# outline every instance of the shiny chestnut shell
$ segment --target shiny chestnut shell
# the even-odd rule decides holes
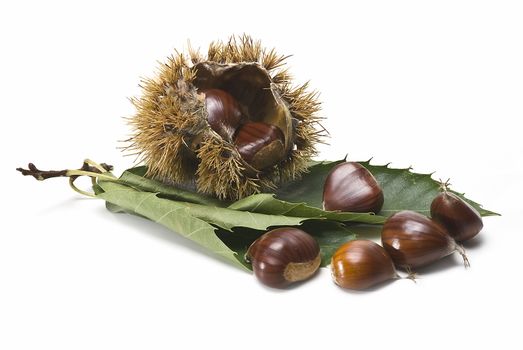
[[[361,212],[372,212],[376,213],[380,211],[383,205],[384,200],[383,191],[374,177],[367,169],[360,164],[355,162],[344,162],[334,167],[327,176],[324,186],[323,197],[324,210],[336,211]]]
[[[234,139],[235,146],[243,159],[257,170],[263,170],[278,163],[283,159],[285,154],[284,137],[283,132],[276,126],[263,122],[247,122],[238,129]]]
[[[203,91],[205,98],[205,104],[207,112],[207,120],[212,129],[222,137],[227,140],[232,141],[233,137],[243,118],[239,104],[233,96],[224,90],[218,89],[208,89]]]
[[[383,247],[372,241],[366,240],[354,240],[346,243],[339,247],[332,257],[331,262],[331,271],[334,282],[342,288],[358,290],[363,290],[388,280],[398,278],[394,265],[392,260]]]
[[[396,265],[405,268],[414,268],[424,266],[436,261],[457,251],[462,255],[466,266],[468,266],[468,261],[461,246],[457,245],[455,241],[443,226],[421,214],[411,211],[401,211],[388,218],[383,227],[381,237],[383,246],[390,256]]]
[[[313,237],[301,230],[290,227],[284,227],[269,231],[252,243],[246,254],[246,260],[252,264],[253,271],[256,277],[263,283],[269,286],[281,288],[298,281],[304,280],[312,276],[318,269],[321,261],[319,245]]]
[[[482,219],[478,211],[469,204],[453,193],[445,191],[435,197],[431,204],[431,217],[445,227],[450,235],[458,242],[462,242],[471,239],[479,233],[483,227]]]

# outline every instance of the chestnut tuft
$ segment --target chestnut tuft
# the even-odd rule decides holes
[[[443,225],[448,231],[448,232],[456,241],[461,242],[471,239],[479,233],[483,227],[482,218],[476,209],[453,193],[445,191],[436,196],[431,205],[431,217],[436,221]]]
[[[334,167],[328,175],[324,184],[323,199],[323,205],[325,210],[335,211],[362,212],[372,212],[377,213],[381,210],[384,200],[383,192],[373,175],[364,167],[360,164],[355,162],[344,162]]]
[[[467,268],[469,263],[462,246],[458,245],[443,226],[421,214],[411,211],[401,211],[388,218],[383,227],[381,237],[383,246],[389,254],[396,265],[407,269],[424,266],[436,261],[457,251],[462,257]]]
[[[332,257],[331,262],[331,271],[334,282],[342,288],[358,290],[366,289],[377,284],[393,279],[400,278],[397,274],[392,260],[383,247],[372,241],[368,240],[354,240],[346,243],[339,247]]]
[[[222,137],[227,140],[232,141],[233,136],[239,126],[242,119],[242,115],[239,104],[234,97],[224,90],[218,89],[209,89],[203,91],[205,98],[205,104],[207,112],[207,120],[212,129]]]
[[[258,170],[263,170],[272,166],[278,163],[283,159],[285,155],[284,136],[281,130],[276,126],[263,122],[247,122],[239,128],[236,134],[234,142],[243,160],[244,160],[253,167]]]
[[[246,254],[246,260],[251,263],[255,275],[261,282],[269,286],[281,288],[295,282],[307,279],[313,275],[319,267],[321,261],[319,245],[313,237],[301,230],[290,227],[284,227],[272,230],[264,234],[251,244]]]

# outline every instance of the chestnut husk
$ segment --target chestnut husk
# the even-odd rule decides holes
[[[143,96],[131,100],[138,111],[129,121],[134,130],[126,150],[138,155],[138,161],[143,161],[147,167],[146,176],[171,184],[188,188],[223,199],[239,199],[254,193],[272,190],[282,183],[299,178],[306,170],[311,159],[317,154],[315,146],[326,134],[319,122],[321,118],[317,114],[320,108],[316,92],[310,91],[307,83],[299,86],[294,85],[285,65],[286,56],[277,54],[275,50],[263,48],[260,42],[246,35],[239,37],[232,36],[227,42],[212,42],[205,55],[190,48],[188,54],[178,53],[161,65],[157,77],[143,80]],[[270,164],[264,169],[258,169],[243,158],[229,136],[230,132],[216,132],[209,123],[205,100],[205,90],[219,89],[227,92],[237,101],[243,117],[242,122],[263,122],[278,128],[283,133],[283,155],[276,164]]]
[[[316,240],[307,233],[299,229],[291,227],[284,227],[272,230],[260,237],[250,245],[245,256],[246,261],[251,263],[255,275],[262,283],[271,287],[282,288],[287,286],[292,283],[304,280],[310,278],[317,270],[321,262],[320,248]]]
[[[462,257],[467,268],[469,263],[462,246],[456,243],[444,227],[435,221],[417,212],[404,210],[394,214],[388,218],[383,226],[382,231],[381,238],[383,246],[397,266],[408,269],[421,267],[432,263],[457,251]]]
[[[466,241],[476,236],[483,229],[483,222],[481,216],[478,211],[469,204],[453,193],[445,191],[437,195],[431,204],[430,212],[433,219],[438,222],[446,228],[448,232],[456,241],[461,242]]]
[[[354,240],[346,243],[339,247],[333,255],[331,259],[331,272],[333,280],[336,284],[343,288],[357,290],[363,290],[392,279],[400,278],[396,272],[393,261],[384,248],[372,241],[368,240]]]

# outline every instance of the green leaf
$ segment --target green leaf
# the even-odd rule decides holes
[[[481,204],[480,204],[469,199],[465,197],[465,193],[461,193],[451,190],[449,191],[455,194],[475,208],[479,212],[481,216],[502,216],[499,213],[484,209]]]
[[[430,214],[430,204],[439,191],[439,182],[432,179],[431,174],[420,174],[412,172],[410,168],[402,169],[389,168],[388,165],[371,165],[370,161],[359,162],[370,171],[383,189],[385,201],[382,209],[379,214],[385,217],[402,210],[414,210],[426,215]],[[333,167],[345,161],[343,160],[331,162],[316,162],[309,168],[309,172],[300,180],[292,182],[281,187],[276,193],[276,197],[280,200],[297,203],[304,203],[313,207],[322,208],[323,184],[328,174]],[[475,207],[482,216],[500,215],[494,212],[484,209],[477,203],[466,198],[460,193],[455,193]]]
[[[413,210],[429,215],[430,203],[439,192],[439,183],[431,178],[431,174],[417,174],[408,169],[392,169],[387,166],[371,165],[369,161],[360,163],[372,173],[383,188],[385,199],[383,210],[377,215],[366,213],[332,212],[322,210],[322,192],[325,179],[332,168],[345,160],[331,162],[313,162],[309,171],[301,180],[290,183],[279,189],[276,194],[265,193],[253,195],[233,203],[206,196],[189,190],[171,186],[144,177],[145,167],[132,168],[124,172],[117,182],[100,181],[93,188],[98,197],[106,200],[106,206],[110,211],[136,214],[157,222],[205,247],[210,251],[230,261],[237,266],[249,269],[252,267],[244,260],[244,254],[251,243],[270,228],[281,226],[292,226],[301,228],[315,237],[321,248],[322,266],[326,266],[335,250],[344,242],[354,239],[358,235],[368,238],[379,238],[382,224],[388,215],[401,210]],[[454,192],[480,211],[481,216],[499,215],[484,209],[477,203],[466,198],[460,193]]]
[[[128,211],[126,211],[122,208],[112,203],[105,201],[106,209],[113,213],[125,213]],[[92,187],[94,194],[98,196],[104,192],[100,185],[96,183]],[[127,212],[133,214],[135,213],[129,212]]]
[[[101,193],[103,193],[103,189],[97,184],[94,184],[92,187],[94,194],[97,195]]]
[[[270,228],[278,226],[292,226],[301,228],[315,237],[321,247],[322,261],[322,266],[326,266],[329,262],[332,254],[338,246],[347,241],[355,238],[354,232],[346,226],[338,222],[323,219],[315,220],[306,220],[306,218],[271,215],[238,211],[226,208],[209,207],[197,204],[177,201],[158,197],[156,193],[143,191],[116,182],[98,181],[99,190],[97,197],[105,200],[108,208],[114,212],[124,212],[139,215],[156,222],[192,240],[216,254],[223,257],[237,265],[250,269],[250,265],[245,262],[244,254],[251,243]]]
[[[324,162],[314,162],[309,168],[309,172],[303,175],[301,179],[287,183],[279,188],[276,192],[276,197],[285,201],[297,203],[304,203],[312,207],[321,208],[323,207],[322,198],[324,184],[328,174],[333,167],[345,161],[346,160],[338,160],[340,161]]]
[[[239,211],[223,208],[178,201],[158,197],[157,193],[141,191],[128,186],[113,182],[99,181],[99,184],[105,192],[97,196],[106,200],[127,210],[143,215],[141,212],[135,209],[141,209],[144,204],[153,204],[155,208],[169,208],[170,210],[185,209],[187,213],[192,216],[223,228],[229,230],[235,227],[247,227],[260,230],[264,230],[272,226],[287,226],[298,225],[308,218],[298,217],[291,217],[280,215],[270,215]]]
[[[126,170],[119,179],[122,183],[143,191],[159,193],[159,197],[175,200],[217,207],[227,207],[234,210],[245,211],[270,215],[281,215],[294,217],[313,218],[322,218],[340,221],[349,221],[366,223],[371,224],[380,224],[384,222],[385,218],[369,213],[329,212],[321,209],[309,206],[304,203],[293,203],[284,201],[274,198],[274,194],[265,193],[252,195],[229,205],[230,202],[224,201],[189,190],[169,185],[144,177],[146,172],[146,167],[142,166]],[[122,212],[113,205],[108,205],[108,209],[115,212]]]
[[[106,201],[105,206],[106,204],[106,209],[113,213],[129,213],[134,214],[133,212],[127,211],[121,207],[117,205],[110,202]],[[98,197],[103,197],[101,196],[100,196]]]
[[[233,203],[221,200],[189,190],[164,184],[144,177],[146,170],[144,166],[129,169],[122,174],[120,180],[133,187],[150,192],[158,192],[161,197],[193,203],[218,207],[227,207],[236,210],[247,211],[271,215],[280,215],[313,218],[322,218],[340,221],[347,221],[371,224],[382,224],[386,218],[397,211],[406,210],[413,210],[428,215],[431,201],[439,192],[439,183],[431,178],[431,174],[420,174],[412,172],[410,168],[404,169],[396,169],[390,168],[386,165],[371,165],[369,161],[361,162],[375,177],[382,187],[385,199],[384,206],[378,216],[368,213],[329,212],[322,210],[322,199],[323,185],[328,174],[333,167],[346,160],[339,160],[330,162],[312,162],[308,172],[299,180],[287,184],[278,189],[275,196],[269,193],[255,194]],[[500,215],[494,212],[482,208],[481,205],[467,198],[461,193],[452,191],[476,208],[482,216]]]
[[[413,210],[421,213],[425,215],[430,215],[430,206],[432,201],[440,192],[440,183],[432,178],[432,174],[421,174],[412,172],[410,168],[402,169],[397,169],[389,168],[388,165],[382,166],[372,165],[369,161],[359,163],[364,166],[372,173],[383,188],[385,200],[384,205],[380,213],[385,216],[389,216],[394,213],[403,210]],[[454,192],[464,200],[468,202],[483,216],[499,215],[499,214],[482,208],[479,204],[464,197],[464,194]]]
[[[158,198],[155,193],[140,191],[130,187],[115,182],[99,181],[98,184],[104,191],[96,196],[103,199],[108,203],[127,212],[135,213],[158,223],[206,248],[215,254],[227,260],[240,267],[245,268],[236,257],[235,252],[229,248],[216,236],[215,232],[216,228],[208,222],[194,216],[189,213],[190,209],[175,201]]]
[[[309,206],[304,203],[294,203],[281,200],[274,197],[274,194],[268,194],[264,193],[249,196],[241,200],[235,202],[228,206],[229,209],[276,215],[292,216],[314,218],[322,218],[339,221],[347,221],[371,224],[383,224],[386,218],[381,216],[375,215],[371,213],[359,213],[343,212],[325,211],[321,209]]]
[[[314,236],[318,242],[320,246],[322,259],[321,266],[327,266],[330,262],[332,256],[337,249],[345,242],[356,239],[357,236],[352,229],[338,222],[332,221],[327,221],[311,220],[304,223],[300,228]]]
[[[180,201],[220,207],[227,206],[228,202],[224,201],[196,192],[195,190],[185,189],[172,185],[168,185],[158,181],[145,177],[146,170],[147,170],[145,166],[140,166],[126,170],[119,178],[123,183],[143,191],[159,193],[164,197]]]
[[[240,211],[185,202],[176,201],[171,199],[159,198],[157,193],[142,191],[132,187],[115,182],[99,181],[98,185],[103,191],[96,196],[105,200],[107,208],[114,212],[125,212],[134,213],[159,223],[207,248],[213,252],[226,258],[238,264],[239,260],[230,249],[226,249],[222,242],[217,238],[214,232],[217,226],[224,230],[230,230],[236,227],[245,227],[256,230],[263,231],[275,226],[294,226],[298,225],[307,218],[278,215],[270,215]]]

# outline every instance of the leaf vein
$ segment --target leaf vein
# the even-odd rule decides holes
[[[144,197],[136,206],[133,211],[137,212],[138,208],[148,199],[153,196],[155,196],[158,194],[156,193],[151,193],[148,195],[144,196]]]

